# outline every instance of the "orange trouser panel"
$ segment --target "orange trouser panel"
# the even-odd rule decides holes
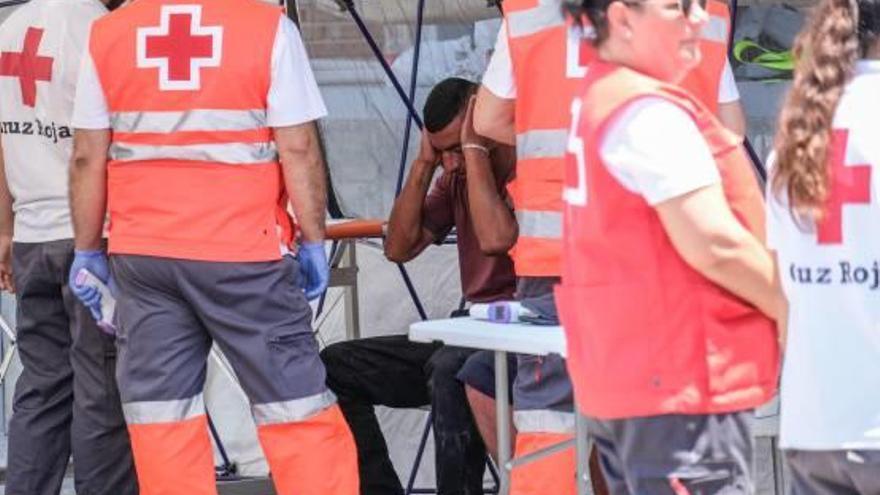
[[[517,467],[512,470],[510,495],[576,495],[576,460],[574,447]],[[521,432],[517,435],[515,449],[515,456],[520,457],[574,437],[571,434]]]
[[[132,424],[128,426],[133,454],[139,482],[140,495],[217,495],[212,450],[208,433],[206,415],[201,415],[193,418],[178,422],[147,424]]]
[[[303,421],[258,426],[258,435],[268,461],[278,495],[359,495],[359,481],[356,449],[352,435],[338,406],[335,405]]]

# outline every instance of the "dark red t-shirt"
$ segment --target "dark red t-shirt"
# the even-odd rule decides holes
[[[438,178],[426,197],[423,209],[423,225],[434,234],[435,242],[441,243],[454,226],[456,230],[462,293],[468,302],[488,302],[506,299],[513,299],[516,284],[512,259],[507,255],[487,255],[482,253],[470,215],[467,190],[466,175],[462,170],[451,173],[445,172]],[[505,184],[500,181],[497,185],[499,193],[506,200],[507,196]]]

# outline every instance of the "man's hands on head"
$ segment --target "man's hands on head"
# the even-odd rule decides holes
[[[421,135],[420,146],[420,150],[417,159],[423,166],[430,167],[432,170],[440,164],[440,152],[434,148],[430,141],[427,130],[423,130]]]

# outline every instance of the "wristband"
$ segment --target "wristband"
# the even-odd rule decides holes
[[[469,149],[473,149],[481,151],[487,154],[487,155],[490,154],[490,149],[485,146],[479,144],[471,143],[466,143],[461,145],[462,150]]]

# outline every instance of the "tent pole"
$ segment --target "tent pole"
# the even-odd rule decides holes
[[[416,32],[412,67],[410,77],[410,85],[408,99],[410,106],[410,111],[413,112],[412,103],[414,101],[417,81],[422,33],[425,0],[419,0],[417,9]],[[401,156],[398,172],[398,177],[395,192],[395,198],[399,195],[402,186],[408,151],[409,140],[412,127],[412,119],[407,119]],[[399,270],[409,293],[418,313],[422,320],[428,320],[427,315],[413,284],[403,264],[398,264]],[[422,125],[417,121],[421,130]]]
[[[410,85],[408,98],[410,102],[414,102],[417,83],[418,69],[419,65],[425,0],[419,0],[417,10],[415,43],[414,47],[412,67],[410,77]],[[407,119],[406,121],[403,144],[401,155],[395,192],[395,196],[399,195],[403,182],[405,168],[412,125],[412,119]]]
[[[351,16],[364,37],[374,55],[388,77],[403,102],[409,111],[409,115],[415,122],[417,126],[421,129],[423,125],[421,120],[411,101],[407,97],[402,86],[388,64],[366,25],[354,7],[352,0],[345,0],[344,3]]]
[[[410,278],[403,264],[399,263],[397,265],[408,291],[420,317],[423,321],[428,319],[427,315],[421,303],[420,299]]]

